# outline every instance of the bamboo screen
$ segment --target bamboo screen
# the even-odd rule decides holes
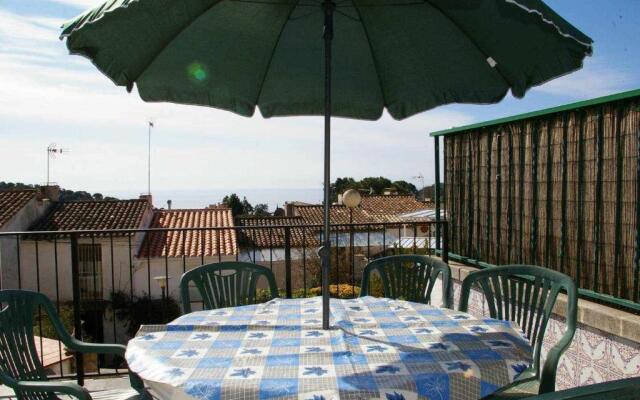
[[[445,137],[445,202],[450,224],[450,252],[494,264],[524,263],[545,266],[565,273],[573,277],[581,288],[637,302],[639,294],[640,232],[640,97],[471,130]]]

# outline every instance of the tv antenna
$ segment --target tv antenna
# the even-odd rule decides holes
[[[152,128],[154,128],[154,122],[150,119],[148,122],[148,165],[147,178],[148,182],[147,183],[148,188],[147,194],[151,196],[151,136]]]
[[[50,160],[55,159],[57,155],[61,155],[64,153],[69,153],[71,149],[65,148],[57,147],[56,143],[51,143],[47,148],[47,174],[46,185],[49,186],[51,182],[50,179]]]
[[[425,185],[424,184],[424,177],[422,173],[420,172],[419,171],[418,175],[412,177],[413,179],[418,180],[421,182],[421,186],[420,190],[424,189]]]

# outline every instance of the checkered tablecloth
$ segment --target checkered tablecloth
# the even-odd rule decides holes
[[[310,399],[314,400],[347,399],[382,399],[386,400],[435,399],[477,399],[513,381],[531,362],[531,349],[516,327],[507,322],[488,319],[479,319],[463,313],[405,301],[367,297],[350,300],[331,299],[331,330],[321,330],[321,297],[304,299],[277,299],[264,304],[197,312],[185,315],[168,325],[142,327],[135,338],[129,342],[126,355],[130,368],[148,382],[158,383],[196,399]]]

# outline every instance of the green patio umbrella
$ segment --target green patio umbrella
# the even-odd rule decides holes
[[[592,53],[592,41],[539,0],[269,0],[110,0],[63,26],[62,35],[70,52],[88,57],[102,73],[130,92],[135,84],[143,101],[160,101],[209,106],[226,110],[245,116],[252,116],[258,106],[263,117],[301,115],[323,115],[325,120],[324,173],[324,244],[322,253],[323,327],[329,327],[329,252],[330,116],[377,120],[385,107],[393,118],[402,119],[440,105],[450,103],[492,103],[500,101],[510,89],[514,96],[523,97],[528,88],[581,68],[584,57]]]

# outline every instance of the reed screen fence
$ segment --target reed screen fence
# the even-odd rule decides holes
[[[450,248],[452,253],[492,264],[524,263],[544,266],[570,275],[583,290],[637,304],[639,300],[640,239],[640,96],[481,127],[444,136],[445,189],[443,194],[450,225]]]

